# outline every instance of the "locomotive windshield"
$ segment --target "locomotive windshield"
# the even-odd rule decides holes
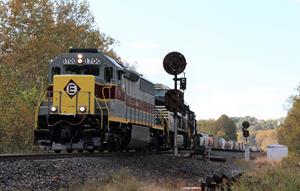
[[[79,66],[73,65],[75,66],[66,66],[65,69],[65,74],[81,74],[90,75],[99,76],[99,70],[100,72],[99,66],[91,66],[87,65],[83,66]]]

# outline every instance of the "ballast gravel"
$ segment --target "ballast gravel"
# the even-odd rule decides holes
[[[32,160],[0,161],[0,190],[58,190],[62,188],[67,188],[71,185],[78,184],[78,185],[91,180],[103,181],[115,173],[125,168],[138,180],[144,180],[161,181],[165,179],[174,179],[186,181],[192,185],[199,183],[199,179],[215,174],[223,174],[239,170],[239,168],[230,158],[226,163],[214,162],[210,162],[196,158],[181,158],[170,155],[144,155],[142,156],[130,156],[108,157],[101,157],[97,158],[93,157],[69,158],[64,159]]]

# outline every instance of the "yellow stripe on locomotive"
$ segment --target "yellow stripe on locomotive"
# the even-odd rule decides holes
[[[69,115],[80,114],[95,114],[94,100],[95,98],[95,76],[89,75],[55,75],[53,81],[53,105],[50,111],[53,113]]]

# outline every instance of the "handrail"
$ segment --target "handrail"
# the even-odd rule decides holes
[[[100,129],[104,128],[103,127],[103,113],[104,113],[100,104],[97,98],[95,97],[96,102],[99,108],[100,108],[101,114],[100,113],[101,118]]]
[[[40,96],[38,104],[36,108],[35,109],[35,113],[34,111],[35,115],[35,120],[34,125],[36,129],[37,127],[38,116],[39,110],[41,105],[44,100],[45,97],[47,93],[47,91],[43,91],[45,92],[41,94],[43,96]]]
[[[104,90],[107,89],[109,89],[113,86],[108,86],[110,87],[103,87],[102,90],[102,97],[103,97],[107,112],[107,114],[108,120],[109,118],[109,107],[108,107],[106,99]],[[108,124],[107,122],[107,126],[109,126],[109,120],[108,121],[107,119]],[[107,99],[110,99],[110,95],[109,98]],[[109,92],[110,94],[110,91]]]
[[[91,92],[88,92],[88,114],[90,114],[90,104],[91,106],[90,101]]]

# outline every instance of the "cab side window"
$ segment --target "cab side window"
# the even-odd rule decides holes
[[[113,68],[111,67],[105,67],[104,72],[104,78],[105,82],[112,82],[113,76]]]
[[[100,71],[99,67],[89,66],[85,66],[87,67],[82,67],[82,74],[90,75],[99,76]]]
[[[122,77],[123,71],[119,70],[118,72],[117,70],[117,80],[120,81],[122,80]]]

